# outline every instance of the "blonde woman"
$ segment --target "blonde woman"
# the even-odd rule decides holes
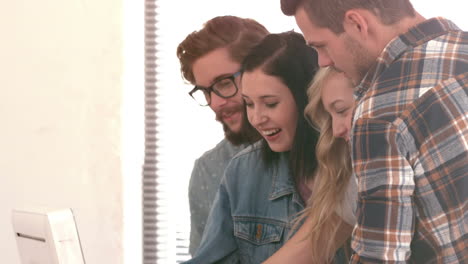
[[[293,238],[289,241],[274,255],[264,263],[283,263],[287,260],[296,263],[331,263],[337,250],[342,247],[346,249],[349,248],[347,242],[350,237],[356,220],[355,213],[357,192],[356,181],[352,175],[352,170],[348,143],[354,106],[353,87],[348,78],[342,73],[338,72],[331,68],[322,68],[317,72],[312,83],[308,89],[309,102],[305,109],[305,115],[313,127],[320,131],[319,141],[316,147],[316,155],[318,163],[315,180],[311,185],[312,195],[308,202],[308,206],[303,213],[304,223]],[[350,258],[348,250],[346,259]]]
[[[321,133],[316,149],[317,158],[319,165],[317,171],[318,178],[314,183],[311,202],[306,210],[310,227],[310,236],[312,248],[311,253],[317,263],[327,263],[333,255],[336,249],[344,245],[346,240],[351,236],[352,229],[356,221],[355,216],[357,193],[357,183],[352,174],[351,160],[348,145],[354,107],[353,86],[349,79],[342,73],[338,72],[331,68],[322,68],[316,76],[308,91],[309,103],[305,110],[305,114],[311,122]]]

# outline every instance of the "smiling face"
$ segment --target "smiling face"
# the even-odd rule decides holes
[[[352,117],[355,101],[353,95],[353,87],[351,84],[349,79],[342,73],[334,73],[324,81],[321,92],[321,97],[322,103],[325,109],[331,117],[333,133],[334,137],[340,137],[349,142]]]
[[[243,74],[242,81],[242,95],[246,104],[248,120],[266,140],[270,148],[276,152],[283,152],[291,150],[294,140],[298,119],[298,113],[293,95],[289,89],[279,78],[265,74],[260,68],[251,72],[247,72]]]
[[[330,66],[345,73],[347,77],[349,77],[355,85],[359,84],[362,79],[367,72],[371,65],[375,60],[365,48],[356,40],[351,37],[346,31],[342,33],[336,34],[328,28],[319,27],[312,22],[303,6],[297,9],[295,15],[296,23],[301,30],[308,45],[313,47],[317,51],[319,58],[319,63],[320,67],[325,67]]]
[[[216,81],[232,75],[240,70],[240,64],[233,61],[229,55],[227,48],[219,48],[201,57],[194,62],[193,67],[193,72],[197,85],[205,87],[209,87]],[[242,127],[243,109],[243,104],[240,92],[238,92],[235,96],[228,98],[221,98],[212,92],[210,108],[215,112],[217,120],[224,124],[225,129],[232,131],[234,133],[239,133]],[[236,78],[236,83],[239,83],[239,78]]]

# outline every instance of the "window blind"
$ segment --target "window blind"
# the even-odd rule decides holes
[[[178,182],[174,175],[180,175],[188,182],[190,171],[194,158],[185,159],[181,158],[182,154],[176,154],[179,159],[175,161],[174,154],[166,150],[176,147],[173,137],[177,138],[174,128],[172,120],[178,119],[175,114],[173,93],[175,85],[185,95],[175,94],[176,99],[186,97],[184,86],[178,87],[174,84],[182,82],[179,76],[172,76],[168,72],[177,73],[178,67],[172,63],[177,60],[175,54],[175,43],[167,40],[175,38],[165,35],[168,27],[162,26],[174,21],[168,21],[167,16],[161,16],[161,12],[170,13],[164,6],[170,3],[166,1],[145,0],[145,154],[143,170],[143,263],[147,264],[160,263],[179,263],[186,260],[190,257],[188,251],[190,224],[188,210],[187,191],[185,184]],[[179,193],[178,198],[182,198],[178,203],[174,203],[174,189]],[[187,167],[188,169],[178,171],[177,168]],[[181,203],[187,206],[180,206]]]
[[[157,9],[156,0],[145,0],[145,48],[145,142],[145,150],[143,169],[142,200],[143,206],[143,264],[149,264],[160,263],[165,259],[158,254],[157,247],[163,242],[157,237],[160,232],[158,226],[158,211],[160,211],[157,202],[159,193],[157,192],[158,186],[157,160],[156,156],[157,136],[157,121],[156,104],[157,100],[156,69],[156,13]]]

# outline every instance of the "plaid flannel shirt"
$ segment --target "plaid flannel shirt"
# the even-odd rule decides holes
[[[468,148],[468,32],[463,32],[450,21],[442,18],[433,18],[418,25],[390,42],[357,88],[358,105],[355,111],[351,141],[354,173],[358,179],[358,198],[357,223],[352,236],[352,247],[354,252],[350,263],[468,263],[467,234]]]

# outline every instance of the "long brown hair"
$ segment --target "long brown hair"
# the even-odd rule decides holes
[[[330,68],[321,68],[315,76],[315,77],[307,92],[308,94],[309,102],[304,112],[314,127],[320,131],[320,135],[318,143],[316,147],[316,155],[318,162],[317,172],[314,183],[312,195],[308,202],[308,207],[305,211],[304,216],[312,223],[309,236],[312,244],[312,251],[314,258],[314,263],[328,263],[333,259],[335,251],[344,244],[345,240],[351,235],[351,228],[343,229],[343,219],[339,217],[335,212],[341,208],[352,173],[351,160],[347,142],[343,139],[334,137],[332,127],[332,118],[325,109],[321,99],[321,91],[327,80],[337,72]]]

